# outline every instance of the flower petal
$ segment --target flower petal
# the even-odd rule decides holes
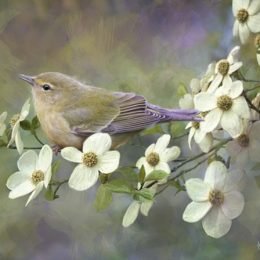
[[[242,94],[243,90],[243,85],[242,81],[235,81],[233,82],[232,83],[232,84],[230,88],[229,95],[232,99],[239,97]]]
[[[208,199],[211,188],[209,184],[204,182],[203,180],[197,178],[193,178],[186,181],[185,184],[187,191],[187,193],[192,200],[196,202],[198,202],[207,201]]]
[[[15,142],[15,138],[17,133],[19,130],[20,125],[18,121],[17,121],[13,127],[11,135],[11,137],[7,146],[7,147],[11,147],[9,146],[11,145]]]
[[[239,24],[238,20],[235,20],[233,28],[233,36],[238,37],[239,35]]]
[[[149,145],[145,152],[145,153],[146,158],[150,153],[152,153],[155,147],[155,146],[154,142],[153,144]]]
[[[211,203],[207,201],[203,202],[192,202],[187,205],[183,213],[183,220],[190,223],[193,223],[198,221],[205,217],[205,215],[209,212],[212,207]]]
[[[146,201],[142,203],[141,204],[140,211],[144,216],[148,216],[150,210],[153,204],[153,201]]]
[[[143,165],[145,170],[146,176],[151,173],[151,172],[155,170],[155,167],[151,166],[146,160],[145,158],[145,162],[144,160]]]
[[[194,135],[196,131],[197,130],[193,127],[192,127],[189,132],[188,141],[189,147],[191,150],[191,142],[192,138]]]
[[[83,144],[83,152],[85,153],[90,152],[94,152],[98,155],[100,155],[107,151],[111,148],[112,142],[111,137],[106,133],[97,133],[92,135],[85,140]]]
[[[4,133],[6,129],[6,125],[4,124],[1,125],[0,123],[0,137],[3,136]]]
[[[260,30],[260,13],[250,16],[249,17],[248,22],[248,26],[251,32],[252,31],[254,33],[258,33]]]
[[[30,99],[27,99],[23,106],[21,110],[19,121],[22,121],[28,116],[30,108]]]
[[[222,203],[221,208],[226,217],[230,218],[228,219],[233,219],[238,217],[242,212],[245,204],[243,195],[238,191],[232,191],[225,194],[223,205]]]
[[[169,162],[174,160],[178,158],[181,152],[179,147],[175,146],[169,148],[167,148],[164,150],[160,156],[161,161],[165,162]]]
[[[212,93],[218,88],[221,83],[223,79],[223,76],[222,75],[218,73],[213,80],[210,85],[207,91],[208,93]],[[217,67],[216,65],[216,69],[217,71]]]
[[[83,153],[74,147],[66,147],[61,150],[61,156],[66,160],[71,161],[77,163],[81,163],[83,160]]]
[[[224,215],[220,209],[216,207],[213,207],[211,210],[205,217],[202,221],[202,225],[204,230],[208,236],[210,236],[214,238],[219,238],[227,234],[231,227],[232,221]]]
[[[160,161],[162,162],[160,162],[155,166],[154,170],[160,170],[164,171],[169,174],[171,171],[169,166],[168,163],[164,162]]]
[[[116,170],[118,167],[119,166],[120,154],[118,151],[108,151],[103,154],[103,155],[98,158],[98,163],[99,171],[103,173],[110,173]]]
[[[33,184],[31,180],[28,179],[27,181],[23,182],[18,186],[15,187],[9,194],[9,198],[12,199],[13,199],[26,195],[31,192],[35,189],[35,185]]]
[[[236,190],[240,190],[241,186],[240,188],[242,182],[244,178],[244,173],[242,169],[238,169],[234,168],[235,169],[230,170],[227,175],[225,182],[224,188],[223,190],[225,193]]]
[[[195,142],[198,143],[199,143],[205,138],[206,134],[206,133],[199,128],[199,129],[196,130],[194,137]]]
[[[213,142],[213,138],[211,134],[206,134],[206,135],[198,144],[200,148],[204,153],[208,153],[212,146]]]
[[[219,191],[223,190],[224,184],[225,186],[225,182],[227,175],[227,171],[226,167],[222,162],[218,161],[214,161],[212,162],[211,162],[206,171],[205,175],[204,182],[209,184],[212,188],[212,189],[221,190]]]
[[[37,168],[45,172],[50,168],[52,161],[53,156],[53,152],[49,145],[44,145],[41,150],[39,154],[39,156]]]
[[[28,180],[30,180],[30,178],[24,174],[21,173],[21,172],[17,172],[13,174],[7,179],[7,181],[6,185],[8,189],[12,190],[16,188],[18,186],[24,182]]]
[[[252,0],[248,9],[249,14],[252,15],[253,15],[259,12],[260,10],[260,4],[259,0]]]
[[[220,121],[221,117],[223,113],[219,108],[216,108],[208,113],[205,118],[203,122],[203,124],[201,124],[201,130],[207,133],[211,132],[215,129],[216,129]]]
[[[18,130],[15,137],[15,142],[18,153],[21,154],[23,151],[24,146],[23,142],[21,138],[20,131]]]
[[[137,201],[133,201],[127,209],[124,215],[122,225],[125,227],[127,227],[134,223],[134,222],[136,219],[138,215],[140,207],[140,203]]]
[[[238,69],[242,67],[243,63],[241,62],[237,62],[233,64],[232,64],[229,69],[229,74],[231,74],[238,70]],[[231,81],[232,83],[232,80]]]
[[[216,97],[213,95],[206,92],[202,92],[196,95],[195,94],[194,100],[195,108],[199,110],[200,111],[204,112],[209,111],[215,108],[216,108]]]
[[[232,8],[234,16],[236,16],[238,11],[241,9],[248,9],[249,4],[249,0],[233,0],[232,3]]]
[[[243,118],[250,119],[250,111],[247,103],[244,97],[241,96],[233,100],[233,104],[231,110],[239,116]]]
[[[141,157],[141,159],[140,157],[136,163],[136,167],[139,169],[141,169],[142,165],[144,165],[145,161],[146,163],[146,158],[145,157]]]
[[[247,24],[245,23],[246,24],[239,23],[239,35],[241,43],[244,44],[248,41],[250,34],[250,32]]]
[[[159,154],[164,151],[167,147],[170,141],[170,137],[171,139],[170,135],[166,134],[165,134],[161,136],[157,141],[154,148],[154,151],[158,153]]]
[[[32,192],[27,201],[25,206],[27,206],[32,200],[36,198],[43,188],[44,183],[42,182],[41,182],[37,184],[34,191]]]
[[[52,167],[48,167],[50,168],[45,172],[44,180],[44,184],[45,188],[47,188],[51,179],[52,175]]]
[[[94,185],[97,181],[99,176],[98,168],[97,167],[89,168],[82,164],[78,164],[80,165],[76,166],[71,175],[69,179],[68,185],[73,189],[80,191],[85,190],[89,188]]]
[[[31,177],[32,173],[36,170],[36,168],[38,157],[36,153],[34,151],[30,150],[26,152],[19,158],[19,159],[17,163],[18,168],[21,172],[22,173],[27,175]]]
[[[231,110],[227,111],[225,111],[222,116],[220,123],[224,130],[225,130],[234,138],[236,138],[242,133],[243,129],[242,119],[235,113]]]

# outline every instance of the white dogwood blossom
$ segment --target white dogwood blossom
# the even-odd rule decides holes
[[[236,20],[235,21],[233,28],[233,35],[239,38],[242,44],[245,44],[248,40],[251,32],[254,33],[260,32],[260,4],[259,0],[233,0],[233,14]]]
[[[7,112],[3,112],[0,116],[0,137],[3,135],[6,129],[6,126],[5,121],[7,116]]]
[[[39,156],[33,151],[28,151],[23,154],[19,159],[17,163],[19,171],[11,175],[8,179],[6,185],[11,190],[9,194],[9,198],[14,199],[31,193],[26,203],[26,207],[30,201],[37,197],[43,188],[43,187],[47,188],[50,181],[52,172],[51,171],[51,166],[53,154],[52,149],[48,145],[44,145],[40,151]]]
[[[250,119],[250,113],[248,105],[244,97],[241,95],[243,91],[243,85],[241,81],[235,81],[230,84],[226,84],[218,88],[215,92],[211,93],[206,92],[202,92],[198,94],[194,97],[195,108],[203,112],[208,112],[205,117],[205,121],[203,123],[202,130],[208,133],[216,129],[219,125],[230,134],[233,138],[237,138],[241,134],[243,130],[243,124],[242,119]]]
[[[228,172],[224,164],[218,161],[213,161],[208,167],[206,171],[204,180],[196,178],[192,178],[186,181],[185,185],[189,196],[193,201],[187,205],[183,214],[183,220],[187,222],[192,223],[202,220],[202,225],[206,234],[214,238],[218,238],[223,236],[231,229],[232,220],[238,217],[242,213],[244,206],[244,198],[240,191],[239,184],[243,176],[243,172],[239,170]]]
[[[119,151],[109,151],[111,147],[112,143],[111,137],[105,133],[97,133],[92,135],[85,140],[83,144],[83,152],[73,147],[67,147],[61,150],[61,156],[65,159],[72,162],[79,163],[74,169],[69,179],[68,183],[70,187],[76,190],[80,191],[85,190],[93,186],[97,181],[99,176],[99,172],[106,174],[111,173],[117,169],[119,165],[120,155]]]

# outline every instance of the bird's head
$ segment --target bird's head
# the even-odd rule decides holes
[[[85,86],[78,81],[64,74],[56,72],[47,72],[34,76],[30,76],[22,74],[19,75],[19,78],[25,81],[31,85],[34,99],[39,102],[48,105],[52,105],[58,102],[63,102],[72,97],[77,93],[79,93]]]

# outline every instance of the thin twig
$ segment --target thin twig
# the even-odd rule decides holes
[[[41,145],[45,145],[39,138],[35,131],[32,133],[35,138]]]
[[[245,92],[243,92],[243,95],[248,104],[250,108],[254,110],[260,114],[260,109],[258,109],[254,104],[253,105],[251,101],[247,96]]]

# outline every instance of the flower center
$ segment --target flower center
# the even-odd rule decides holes
[[[98,160],[98,158],[96,154],[92,152],[87,152],[89,153],[85,153],[83,156],[83,163],[88,167],[93,167],[97,164]]]
[[[12,128],[13,128],[16,123],[19,119],[20,118],[20,114],[17,114],[13,115],[14,116],[10,119],[9,123]]]
[[[200,125],[200,123],[198,122],[193,121],[192,123],[192,127],[196,128],[194,129],[199,129]]]
[[[236,16],[238,21],[241,23],[245,23],[248,19],[249,15],[248,11],[245,9],[241,9],[237,12],[237,16]]]
[[[237,139],[238,143],[241,147],[248,147],[249,143],[249,137],[245,134],[240,135]]]
[[[220,206],[224,201],[224,194],[220,191],[216,190],[212,190],[209,194],[209,198],[208,198],[211,204],[215,206]]]
[[[226,60],[221,60],[218,64],[218,72],[222,75],[224,76],[228,74],[229,69],[230,65],[228,61]]]
[[[208,114],[207,110],[206,112],[201,112],[200,115],[201,118],[206,118],[204,117]]]
[[[155,166],[159,163],[160,159],[159,154],[154,152],[153,152],[149,154],[146,159],[148,163],[152,166]]]
[[[230,110],[230,107],[231,109],[233,103],[232,99],[228,96],[227,95],[223,95],[223,96],[218,97],[217,102],[217,107],[224,111],[226,111]]]
[[[255,38],[255,45],[257,49],[260,48],[260,34],[258,34]]]
[[[36,185],[40,182],[44,180],[44,173],[40,170],[38,170],[34,172],[33,173],[31,178],[34,185]]]

